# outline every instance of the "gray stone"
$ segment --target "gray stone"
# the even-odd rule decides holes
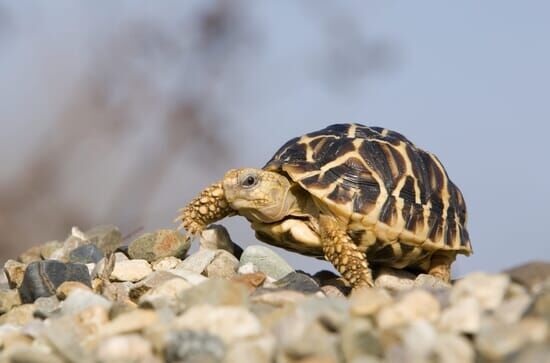
[[[405,295],[395,304],[382,308],[376,317],[377,324],[381,329],[385,329],[394,327],[422,319],[433,322],[439,318],[440,312],[440,305],[437,299],[427,292],[423,290],[413,290]]]
[[[220,250],[224,250],[232,254],[238,259],[241,257],[243,251],[241,247],[234,243],[231,239],[225,227],[221,225],[212,224],[201,233],[200,238],[200,249]]]
[[[182,257],[186,254],[190,246],[191,241],[176,230],[159,230],[152,233],[146,233],[131,242],[128,248],[128,254],[133,259],[143,259],[150,262],[169,256]]]
[[[189,256],[179,264],[176,268],[179,269],[183,269],[197,273],[202,274],[208,265],[213,261],[216,256],[218,251],[204,249],[197,252]]]
[[[147,276],[153,272],[150,265],[146,260],[140,259],[133,259],[135,260],[120,261],[116,262],[113,270],[110,276],[110,280],[121,281],[125,281],[136,282],[143,279]]]
[[[537,290],[537,287],[549,279],[550,279],[550,263],[541,261],[534,261],[503,271],[510,276],[512,280],[521,284],[532,290]]]
[[[20,262],[11,259],[6,261],[4,265],[4,271],[9,283],[10,288],[18,288],[21,284],[23,280],[25,272],[26,265]]]
[[[168,334],[166,346],[164,351],[166,360],[169,363],[189,362],[190,363],[221,363],[224,357],[226,350],[225,345],[218,336],[205,332],[183,330],[181,331],[175,331]]]
[[[54,295],[57,287],[66,281],[77,281],[89,286],[91,286],[90,276],[86,266],[81,264],[63,263],[59,261],[51,260],[31,262],[27,267],[22,284],[19,289],[22,302],[27,303],[32,302],[39,297],[45,297]]]
[[[237,269],[239,265],[239,260],[234,256],[230,253],[224,250],[218,250],[215,257],[205,269],[204,274],[208,277],[231,279],[237,274]]]
[[[502,274],[488,274],[479,272],[477,273],[473,273],[455,283],[451,292],[450,298],[452,304],[464,297],[472,296],[477,299],[482,309],[491,311],[495,309],[499,306],[503,299],[510,281],[509,276]]]
[[[69,253],[69,262],[82,264],[95,263],[99,262],[104,256],[103,252],[94,244],[87,244],[78,247]]]
[[[253,245],[246,248],[243,253],[240,260],[240,267],[250,262],[258,268],[258,270],[277,280],[282,278],[295,270],[281,257],[269,248],[259,245]]]
[[[15,289],[10,289],[6,290],[4,289],[0,289],[0,315],[5,313],[11,309],[16,306],[21,305],[21,300],[17,290]]]
[[[391,291],[399,291],[412,289],[415,285],[415,275],[403,270],[400,270],[388,268],[381,268],[377,273],[374,283],[376,287],[385,288]]]
[[[93,306],[100,306],[108,310],[111,306],[113,304],[103,297],[94,293],[90,291],[79,289],[74,289],[70,294],[61,304],[61,311],[62,315],[71,315],[79,313],[83,310]]]
[[[315,280],[306,274],[302,272],[297,272],[293,271],[282,278],[273,283],[274,285],[280,288],[297,291],[308,294],[316,293],[320,291],[320,287]]]
[[[226,344],[231,344],[238,340],[257,336],[262,333],[262,325],[255,315],[242,306],[226,306],[196,305],[185,311],[185,313],[178,317],[174,323],[175,327],[180,330],[188,330],[205,331],[211,334],[219,336]]]
[[[111,225],[100,225],[102,226],[97,226],[88,230],[84,233],[85,240],[86,240],[95,245],[101,249],[105,255],[115,252],[117,248],[121,245],[122,241],[122,235],[118,227]]]

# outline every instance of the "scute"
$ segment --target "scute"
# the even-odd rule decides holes
[[[466,207],[461,192],[450,180],[439,160],[432,154],[416,147],[412,142],[399,133],[379,127],[368,127],[358,124],[336,124],[291,140],[281,147],[263,169],[286,174],[310,193],[341,219],[349,221],[354,214],[363,216],[363,226],[367,229],[375,229],[378,238],[387,243],[400,242],[404,245],[418,246],[425,250],[448,250],[466,254],[471,254],[471,247],[466,227]]]

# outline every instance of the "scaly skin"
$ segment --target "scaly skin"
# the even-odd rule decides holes
[[[176,220],[181,220],[182,222],[178,229],[185,228],[190,235],[196,235],[203,231],[208,225],[217,221],[234,213],[226,199],[221,181],[211,185],[205,189],[184,208],[180,210],[181,213]]]

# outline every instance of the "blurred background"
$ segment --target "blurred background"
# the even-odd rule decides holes
[[[455,276],[474,270],[496,271],[533,259],[548,259],[550,247],[548,232],[550,201],[549,181],[550,81],[550,3],[543,1],[510,2],[504,1],[337,1],[131,1],[91,2],[61,0],[54,2],[0,0],[0,263],[33,245],[68,236],[72,225],[84,230],[99,224],[116,224],[125,235],[139,229],[172,228],[178,210],[205,186],[220,178],[228,168],[248,166],[261,167],[287,139],[334,123],[353,122],[390,128],[405,134],[419,146],[437,154],[465,196],[470,211],[469,226],[475,253],[471,258],[460,257],[454,268]],[[236,217],[224,221],[234,240],[243,247],[256,242],[246,220]],[[277,250],[295,267],[311,272],[330,267],[328,263]]]

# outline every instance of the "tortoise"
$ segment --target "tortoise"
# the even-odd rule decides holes
[[[457,254],[471,255],[472,249],[466,226],[467,213],[463,194],[450,179],[436,156],[417,147],[402,134],[380,127],[369,127],[358,124],[335,124],[318,131],[294,138],[282,146],[262,169],[246,168],[229,170],[222,180],[207,187],[180,212],[181,225],[192,235],[200,233],[206,226],[227,216],[238,214],[248,219],[259,240],[295,252],[329,260],[352,287],[373,286],[371,267],[388,267],[426,272],[447,282],[450,280],[450,267]]]

